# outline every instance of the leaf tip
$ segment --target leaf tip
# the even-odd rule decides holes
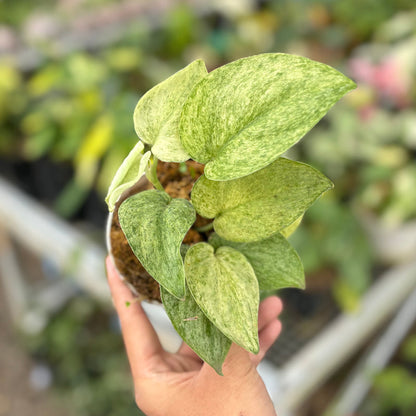
[[[174,290],[171,290],[165,287],[166,290],[171,293],[174,297],[180,301],[185,301],[186,296],[186,292],[184,287],[179,289],[179,291],[176,287]]]
[[[260,349],[259,346],[258,338],[257,337],[256,343],[251,346],[249,350],[251,352],[254,354],[258,354]]]
[[[110,196],[111,197],[110,193],[108,193],[105,199],[106,205],[107,203],[108,210],[111,214],[114,210],[115,206],[110,200]]]

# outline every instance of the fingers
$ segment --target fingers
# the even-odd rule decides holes
[[[256,366],[257,366],[264,357],[267,352],[276,340],[280,333],[282,328],[281,322],[277,320],[273,320],[265,327],[262,330],[259,334],[259,342],[260,346],[259,353],[255,355],[252,353],[252,360]]]
[[[283,304],[279,298],[275,296],[271,296],[262,301],[259,308],[259,345],[260,343],[259,353],[255,355],[253,354],[250,355],[253,363],[257,366],[264,357],[267,352],[276,340],[281,331],[281,324],[277,319],[283,308]]]
[[[239,382],[255,369],[255,368],[250,357],[250,353],[241,347],[234,343],[233,342],[222,366],[222,371],[224,376],[229,379],[234,379]],[[205,363],[202,367],[200,374],[200,380],[209,380],[219,382],[221,381],[221,377],[216,373],[214,369]]]
[[[263,358],[268,350],[277,338],[281,331],[281,323],[276,319],[283,309],[283,305],[280,299],[276,296],[271,296],[262,301],[259,307],[259,354],[254,354],[250,353],[241,347],[233,343],[222,367],[224,376],[240,378],[245,376],[254,370]],[[207,377],[217,380],[217,375],[211,367],[206,364],[202,368],[201,374],[202,378]]]
[[[276,296],[271,296],[261,301],[259,308],[258,321],[259,333],[271,320],[275,320],[280,313],[281,313],[283,309],[283,305],[281,300]]]
[[[108,280],[113,299],[120,321],[124,342],[134,379],[138,376],[141,369],[145,368],[147,360],[163,351],[157,335],[143,309],[131,292],[123,282],[115,268],[111,259],[107,256],[106,263]]]
[[[185,355],[201,363],[204,361],[184,342],[183,341],[178,351],[178,354],[183,355]]]

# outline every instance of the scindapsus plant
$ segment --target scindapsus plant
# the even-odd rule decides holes
[[[185,342],[221,375],[222,364],[233,341],[253,354],[259,350],[257,324],[259,300],[262,292],[288,287],[304,288],[304,274],[300,259],[286,239],[300,221],[306,209],[334,184],[311,166],[281,157],[283,153],[300,140],[326,113],[332,105],[355,86],[352,81],[331,67],[302,57],[285,54],[262,54],[241,59],[218,68],[208,73],[202,60],[195,61],[146,93],[139,101],[134,113],[134,125],[140,140],[119,168],[112,182],[106,199],[110,211],[114,213],[142,272],[160,288],[160,298],[173,325]],[[176,173],[188,178],[193,190],[178,199],[159,179],[162,164],[170,168],[177,166]],[[145,175],[150,186],[126,198],[126,192]],[[198,238],[188,238],[191,233]]]

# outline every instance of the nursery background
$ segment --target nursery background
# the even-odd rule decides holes
[[[375,351],[372,345],[390,346],[382,365],[364,374],[367,394],[355,403],[354,416],[416,415],[416,307],[404,309],[406,298],[416,291],[416,8],[413,0],[219,0],[207,1],[127,0],[0,0],[0,407],[0,415],[137,415],[118,324],[106,291],[103,261],[105,253],[104,234],[107,212],[104,197],[116,169],[137,141],[132,122],[133,109],[145,91],[197,58],[203,58],[209,71],[240,57],[267,52],[283,52],[302,55],[333,66],[354,80],[359,86],[332,109],[286,156],[315,166],[335,183],[335,188],[310,208],[299,228],[290,239],[305,265],[307,290],[280,290],[285,306],[282,334],[267,358],[271,368],[283,368],[332,322],[358,313],[381,278],[413,268],[408,279],[396,278],[405,294],[393,305],[379,304],[373,311],[374,319],[385,314],[385,318],[344,361],[316,383],[316,389],[296,404],[289,414],[304,416],[331,414],[344,396],[347,375],[357,374],[357,363]],[[270,388],[279,388],[275,379]]]

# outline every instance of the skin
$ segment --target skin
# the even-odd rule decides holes
[[[184,342],[176,353],[169,353],[162,348],[157,335],[140,304],[120,278],[111,260],[107,257],[106,262],[108,280],[114,304],[120,319],[123,337],[133,378],[136,403],[147,416],[276,416],[273,404],[259,375],[256,368],[281,331],[281,324],[277,319],[282,309],[282,302],[275,296],[269,297],[261,302],[259,310],[259,333],[260,351],[256,356],[233,344],[223,365],[224,376],[219,376],[210,366],[204,363]],[[126,302],[130,302],[130,306],[126,307]]]

